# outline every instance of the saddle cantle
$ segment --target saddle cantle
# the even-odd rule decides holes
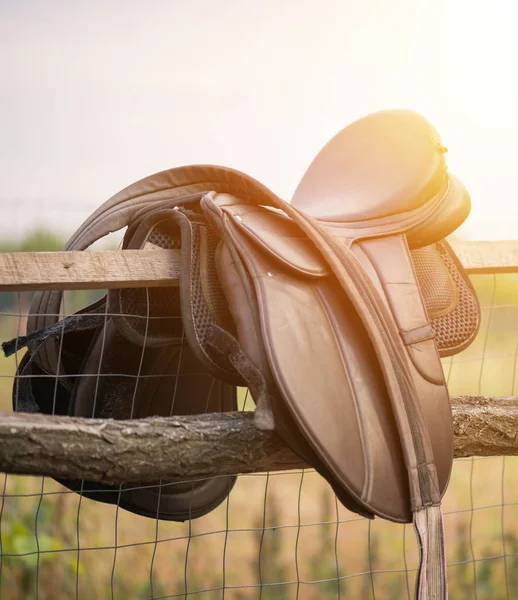
[[[61,292],[41,292],[34,297],[26,336],[16,346],[30,345],[17,374],[55,374],[59,379],[17,377],[13,394],[14,409],[127,418],[236,409],[236,385],[249,386],[257,405],[256,422],[259,427],[274,427],[286,442],[329,481],[343,505],[362,515],[414,523],[423,555],[416,588],[419,598],[446,598],[446,586],[440,502],[448,483],[453,457],[452,420],[448,394],[439,357],[458,353],[474,339],[480,323],[480,307],[468,278],[445,239],[469,214],[470,199],[462,184],[447,172],[439,135],[425,119],[411,111],[385,111],[368,116],[344,129],[324,147],[308,169],[289,205],[248,175],[224,167],[192,166],[164,171],[129,186],[98,209],[69,240],[66,250],[84,249],[108,232],[127,227],[123,248],[181,248],[180,288],[113,290],[103,300],[58,323]],[[170,484],[149,492],[109,488],[104,497],[85,482],[63,482],[95,499],[107,499],[140,514],[178,520],[203,515],[222,501],[236,480],[230,476],[193,484]]]

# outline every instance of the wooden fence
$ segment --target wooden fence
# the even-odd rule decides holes
[[[164,479],[284,470],[306,466],[273,432],[257,430],[250,412],[120,421],[17,413],[0,414],[0,471],[8,473],[42,475],[75,479],[86,479],[109,483],[154,481]],[[15,253],[0,253],[0,291],[59,290],[178,286],[179,250]],[[474,397],[452,397],[456,457],[503,455],[518,455],[518,398]],[[498,242],[451,242],[455,250],[469,274],[518,273],[518,241]]]

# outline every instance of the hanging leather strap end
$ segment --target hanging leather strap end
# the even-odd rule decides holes
[[[419,545],[420,555],[420,562],[417,574],[415,600],[447,600],[448,596],[447,585],[443,518],[440,506],[429,506],[414,512],[413,522]]]

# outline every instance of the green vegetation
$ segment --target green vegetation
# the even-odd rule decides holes
[[[62,249],[65,243],[65,239],[50,230],[43,228],[38,228],[28,233],[20,240],[11,239],[0,243],[0,252],[21,252],[44,251],[58,251]]]
[[[2,562],[2,597],[28,597],[35,592],[37,586],[39,590],[39,597],[43,599],[55,598],[53,590],[60,589],[65,597],[72,597],[74,592],[77,569],[75,557],[70,553],[61,551],[67,546],[67,540],[61,529],[59,520],[52,517],[52,502],[49,497],[41,496],[32,499],[32,507],[18,512],[14,518],[7,518],[7,513],[2,520],[2,552],[4,556]],[[23,494],[26,489],[22,480],[17,480],[17,494]],[[81,567],[78,574],[83,575]]]

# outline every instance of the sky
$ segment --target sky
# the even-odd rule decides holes
[[[460,232],[467,239],[517,239],[518,109],[518,4],[513,0],[364,0],[110,0],[0,0],[0,210],[0,236],[19,235],[39,222],[55,224],[68,237],[88,214],[120,189],[153,172],[185,164],[208,163],[230,166],[256,177],[285,199],[289,199],[310,162],[323,145],[348,123],[371,112],[389,108],[410,108],[423,114],[437,127],[448,150],[448,168],[464,182],[472,196],[472,213]]]

